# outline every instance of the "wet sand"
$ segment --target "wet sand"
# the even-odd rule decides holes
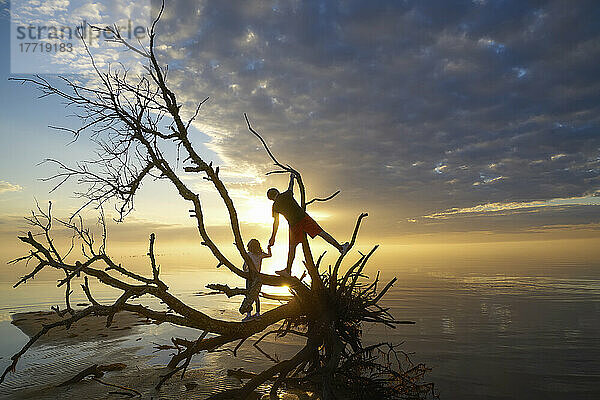
[[[109,383],[134,389],[143,395],[131,398],[154,399],[204,399],[219,391],[240,386],[241,380],[227,375],[227,369],[238,368],[243,365],[262,369],[262,364],[250,359],[233,358],[227,353],[218,352],[198,354],[182,380],[180,373],[166,382],[159,392],[154,387],[159,381],[161,376],[167,372],[164,366],[172,351],[154,353],[153,348],[155,343],[168,343],[170,337],[175,334],[167,324],[160,325],[146,324],[146,319],[128,311],[116,314],[111,327],[106,329],[106,317],[89,316],[72,325],[70,329],[55,328],[38,340],[20,361],[15,373],[8,375],[5,383],[0,386],[0,397],[10,399],[84,399],[88,400],[130,398],[122,393],[128,391],[106,386],[88,377],[72,385],[60,387],[59,385],[94,364],[103,365],[122,362],[126,368],[105,373],[101,380]],[[58,321],[62,318],[55,313],[39,311],[13,314],[11,323],[28,336],[35,335],[46,324]],[[298,399],[295,395],[284,394],[284,399]],[[261,387],[264,394],[268,387]]]
[[[88,316],[74,323],[68,330],[64,327],[57,327],[52,329],[45,335],[38,339],[39,343],[74,341],[85,341],[101,339],[111,339],[130,334],[139,326],[147,324],[146,318],[134,313],[124,311],[116,314],[110,327],[106,327],[107,316]],[[17,313],[12,315],[12,323],[30,338],[42,329],[43,325],[60,321],[62,319],[57,313],[53,312],[36,311],[36,312]]]

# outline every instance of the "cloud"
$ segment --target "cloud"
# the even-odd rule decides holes
[[[213,137],[212,147],[230,165],[267,165],[267,158],[243,127],[242,112],[248,112],[256,128],[264,134],[280,158],[306,170],[312,169],[320,187],[351,188],[365,197],[377,189],[378,198],[402,208],[441,208],[451,200],[463,207],[489,202],[541,200],[581,195],[598,187],[600,174],[598,126],[598,80],[594,70],[600,51],[596,45],[600,32],[589,15],[594,3],[578,3],[567,16],[557,1],[534,6],[517,1],[466,3],[458,6],[440,2],[379,2],[373,6],[360,2],[324,2],[316,3],[288,3],[275,6],[249,3],[234,6],[221,2],[179,2],[169,7],[161,28],[161,41],[170,45],[173,51],[187,56],[170,75],[187,103],[211,95],[198,127]]]
[[[574,2],[565,13],[563,1],[531,3],[514,0],[499,2],[396,1],[250,2],[186,1],[169,2],[158,28],[159,59],[169,65],[169,81],[188,115],[194,112],[195,104],[209,95],[212,99],[204,105],[195,127],[211,137],[210,149],[218,153],[224,171],[244,182],[246,170],[259,175],[271,169],[270,161],[245,126],[242,114],[247,111],[255,127],[264,136],[279,159],[302,170],[312,198],[342,188],[342,193],[335,201],[336,210],[349,214],[367,209],[380,224],[452,209],[465,211],[489,204],[523,210],[525,205],[586,196],[600,187],[600,81],[596,71],[600,55],[600,25],[596,23],[599,9],[594,1]],[[250,182],[246,190],[261,194],[278,177]]]
[[[480,204],[475,206],[462,208],[453,208],[438,212],[422,216],[421,218],[436,219],[444,219],[456,216],[461,216],[471,214],[506,215],[505,212],[510,211],[523,211],[534,212],[543,207],[581,206],[600,206],[600,198],[597,196],[584,196],[586,197],[563,198],[559,198],[541,201],[519,202],[514,202],[500,203],[502,202]],[[409,219],[414,223],[415,219]]]
[[[0,195],[1,193],[10,192],[17,192],[23,190],[23,189],[20,185],[12,184],[8,182],[0,180]]]

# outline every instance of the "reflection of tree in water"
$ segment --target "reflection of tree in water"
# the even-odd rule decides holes
[[[234,322],[215,319],[189,306],[172,294],[160,277],[160,269],[155,260],[155,236],[151,233],[148,253],[152,275],[140,275],[115,262],[106,252],[106,232],[102,210],[100,219],[103,230],[99,243],[77,214],[65,221],[53,218],[51,207],[44,211],[39,205],[28,219],[35,231],[18,238],[32,247],[30,254],[15,260],[31,262],[37,266],[14,286],[24,283],[46,267],[62,270],[65,276],[58,284],[65,287],[65,310],[54,309],[63,319],[44,326],[12,359],[2,378],[15,368],[19,359],[42,335],[59,326],[68,327],[89,315],[105,315],[108,327],[118,311],[135,312],[156,323],[166,322],[199,330],[197,339],[172,338],[172,343],[160,345],[157,349],[175,351],[157,387],[179,372],[184,373],[194,355],[204,351],[215,350],[235,341],[234,355],[243,350],[242,345],[253,335],[262,333],[253,345],[274,362],[272,366],[259,373],[232,371],[245,381],[241,388],[218,393],[210,398],[246,398],[265,382],[272,382],[270,396],[276,399],[279,388],[300,389],[324,399],[335,398],[403,399],[423,398],[432,394],[434,385],[422,383],[427,367],[412,364],[407,355],[388,342],[364,347],[361,338],[363,322],[393,326],[410,321],[398,321],[378,303],[396,279],[379,288],[379,277],[367,283],[362,272],[377,246],[361,256],[342,273],[346,252],[338,256],[336,262],[320,273],[324,253],[315,260],[306,237],[302,240],[303,259],[310,283],[305,273],[300,277],[259,274],[261,284],[274,287],[289,286],[291,296],[277,296],[261,293],[263,297],[279,300],[281,305],[248,322]],[[204,213],[199,196],[189,186],[164,155],[163,148],[174,146],[185,164],[185,173],[199,173],[214,186],[226,207],[235,245],[242,260],[251,263],[242,238],[236,209],[225,185],[219,176],[219,169],[201,158],[189,139],[188,130],[206,99],[198,104],[191,117],[184,120],[176,95],[167,84],[167,68],[160,65],[154,53],[156,24],[160,14],[150,29],[150,43],[147,50],[130,44],[113,27],[102,28],[115,36],[114,41],[143,56],[147,61],[146,74],[134,80],[128,76],[124,67],[103,72],[96,68],[97,86],[87,86],[65,78],[57,85],[41,77],[16,79],[39,88],[44,96],[55,95],[75,109],[83,124],[81,128],[71,131],[76,139],[86,132],[97,145],[98,159],[79,162],[74,168],[52,159],[60,171],[51,178],[58,181],[58,186],[71,179],[83,185],[86,191],[78,194],[85,199],[84,207],[93,204],[100,208],[109,200],[115,201],[120,221],[133,209],[135,196],[143,181],[149,179],[165,180],[174,186],[180,196],[191,204],[190,212],[196,223],[202,244],[208,248],[219,264],[242,278],[250,277],[231,261],[212,240],[204,221]],[[279,336],[292,335],[303,338],[304,346],[290,359],[281,361],[261,349],[260,342],[269,335]],[[316,201],[326,201],[336,195],[307,201],[301,174],[290,166],[279,162],[246,117],[249,130],[260,140],[277,169],[271,173],[291,173],[298,183],[302,208]],[[112,304],[104,305],[95,300],[88,284],[88,276],[123,292]],[[83,289],[91,305],[82,309],[72,309],[69,299],[72,278],[84,275]],[[53,227],[55,223],[67,228],[73,233],[73,245],[65,251],[54,246]],[[217,294],[249,297],[246,290],[216,283],[208,286]],[[166,310],[154,309],[131,301],[145,296],[156,298],[166,306]],[[358,217],[349,246],[354,247],[362,220],[368,215],[364,213]],[[81,246],[80,260],[72,262],[74,246]],[[170,122],[166,133],[160,124],[165,116]]]

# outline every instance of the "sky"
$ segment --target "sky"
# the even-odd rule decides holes
[[[339,189],[342,193],[330,202],[312,205],[308,212],[339,239],[350,236],[356,216],[362,211],[370,212],[363,232],[368,239],[392,244],[577,239],[600,239],[600,5],[595,1],[522,1],[496,0],[450,1],[169,1],[158,27],[159,59],[169,65],[169,82],[189,116],[197,102],[210,96],[192,130],[192,138],[205,158],[219,164],[241,214],[244,232],[266,241],[270,227],[270,204],[263,193],[271,186],[286,187],[285,178],[264,175],[273,168],[257,140],[246,130],[243,113],[247,113],[256,129],[263,134],[277,158],[301,171],[310,197],[327,195]],[[3,236],[22,228],[21,218],[37,201],[53,200],[57,211],[68,215],[82,200],[72,197],[73,185],[48,194],[53,185],[37,179],[53,174],[52,166],[37,163],[50,156],[72,163],[91,157],[92,147],[85,137],[72,145],[68,135],[50,130],[47,125],[76,124],[58,99],[40,98],[33,88],[6,81],[11,75],[8,4],[3,2],[0,23],[0,226]],[[136,209],[120,228],[116,240],[143,240],[151,230],[164,229],[166,237],[196,239],[186,204],[167,186],[148,181],[136,199]],[[227,241],[224,213],[211,189],[197,176],[184,177],[202,196],[214,234]]]

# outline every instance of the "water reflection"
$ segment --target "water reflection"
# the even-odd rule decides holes
[[[424,361],[434,368],[431,378],[446,398],[474,399],[487,398],[529,398],[542,399],[565,398],[596,398],[600,393],[597,383],[600,376],[600,312],[600,270],[597,277],[590,276],[590,269],[586,266],[579,273],[577,265],[570,265],[569,277],[564,277],[565,271],[560,269],[557,277],[552,276],[554,266],[549,265],[543,276],[527,273],[521,276],[514,274],[486,274],[481,271],[455,270],[450,272],[430,271],[426,268],[402,274],[402,284],[393,289],[385,301],[400,319],[413,319],[418,323],[415,327],[403,326],[395,330],[372,328],[367,335],[405,342],[405,349],[414,353],[418,361]]]
[[[385,280],[394,275],[401,279],[384,299],[384,305],[390,307],[397,318],[417,321],[415,326],[400,326],[395,330],[366,326],[364,332],[366,342],[382,341],[404,342],[403,350],[414,353],[413,360],[425,363],[434,368],[431,377],[444,399],[519,398],[539,399],[578,398],[600,398],[600,334],[600,269],[598,264],[569,262],[563,259],[524,262],[517,268],[514,260],[504,259],[451,267],[433,262],[393,270],[384,268],[383,275]],[[80,344],[68,351],[49,348],[37,349],[24,364],[18,368],[19,374],[8,387],[14,390],[26,384],[27,374],[37,372],[33,369],[37,362],[48,370],[57,362],[68,358],[75,368],[111,348],[127,349],[129,357],[144,365],[154,367],[161,365],[168,359],[168,353],[153,353],[153,342],[168,342],[171,336],[179,335],[193,339],[198,334],[193,330],[163,325],[149,327],[126,339],[95,348]],[[209,282],[220,282],[242,287],[243,281],[223,270],[190,268],[164,272],[164,278],[174,293],[190,304],[211,315],[232,320],[240,320],[238,299],[219,296],[200,297],[196,295]],[[14,311],[46,309],[62,302],[63,294],[52,281],[35,281],[13,292],[7,283],[1,288],[0,333],[3,337],[0,363],[3,368],[16,347],[24,343],[25,337],[6,321]],[[226,368],[241,366],[251,370],[269,365],[262,355],[253,349],[249,341],[248,349],[235,360],[227,353],[215,353],[194,358],[192,367],[224,386],[237,384],[225,376]],[[277,352],[280,357],[291,355],[297,347],[297,343],[269,338],[264,341],[268,350]],[[102,301],[113,299],[115,293],[99,286],[93,286],[96,297]],[[275,306],[277,302],[264,301],[264,309]],[[75,301],[86,300],[77,292]]]

